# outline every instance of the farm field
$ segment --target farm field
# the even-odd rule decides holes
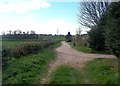
[[[118,0],[91,0],[93,1],[85,0],[76,1],[72,0],[40,0],[0,0],[0,32],[0,57],[1,55],[0,62],[0,85],[4,86],[15,85],[20,86],[18,85],[25,86],[39,86],[43,85],[54,86],[61,86],[68,85],[73,86],[75,85],[80,86],[85,85],[102,86],[100,85],[107,86],[120,86],[120,69],[119,65],[120,61],[120,1]]]
[[[58,51],[57,53],[55,49],[57,46],[59,52],[59,46],[62,44],[59,42],[51,44],[47,47],[43,45],[44,47],[37,51],[37,52],[25,54],[25,57],[24,55],[17,58],[13,56],[7,56],[3,57],[3,63],[6,63],[3,65],[2,72],[3,70],[2,77],[2,83],[5,84],[41,84],[41,82],[43,79],[47,74],[49,70],[49,66],[51,63],[51,61],[55,61],[57,65],[61,64],[56,62],[58,61],[54,59],[58,58]],[[45,83],[49,84],[118,84],[118,66],[117,59],[115,58],[103,58],[105,57],[100,58],[99,59],[100,55],[96,55],[96,59],[91,60],[93,61],[89,61],[81,68],[76,68],[79,67],[78,62],[83,60],[82,59],[82,58],[78,60],[77,64],[76,61],[73,61],[64,65],[59,66],[56,65],[55,71],[51,70],[50,79]],[[30,46],[28,48],[31,46],[34,46],[33,44],[39,44],[46,43],[44,42],[39,40],[16,40],[12,41],[8,40],[4,40],[3,43],[4,46],[8,46],[7,47],[12,49],[17,47],[20,45]],[[82,48],[82,52],[85,52],[86,54],[91,52],[91,50],[86,47],[79,47],[80,51],[81,51]],[[67,47],[69,48],[69,44],[63,42],[61,43],[65,44],[60,50],[65,47],[67,48]],[[61,61],[63,64],[64,62],[66,57],[62,56]],[[49,44],[51,40],[47,41],[46,40],[47,46]],[[67,50],[64,49],[61,51],[65,53]],[[70,44],[73,48],[74,47],[71,42]],[[70,65],[72,62],[75,64]],[[68,58],[68,62],[71,57]],[[50,67],[54,67],[54,63],[53,62],[53,66]],[[67,49],[71,51],[71,47],[70,49]],[[90,58],[91,58],[89,54],[88,56]],[[82,65],[83,65],[83,63],[79,63]],[[82,55],[81,52],[80,52],[79,53]],[[77,50],[79,49],[74,48]],[[25,44],[28,43],[28,45]],[[85,55],[84,58],[86,58]]]
[[[8,39],[10,40],[6,39],[0,40],[0,43],[2,43],[2,46],[9,47],[16,47],[18,45],[26,43],[35,42],[33,43],[38,42],[40,42],[49,40],[56,41],[61,41],[65,40],[65,37],[63,36],[40,36],[40,38],[38,39],[22,39],[12,40]]]
[[[35,40],[32,39],[28,40],[1,40],[2,46],[5,47],[9,48],[13,48],[21,44],[29,43],[32,42],[37,43],[35,42],[40,42],[40,40]]]
[[[54,59],[55,57],[54,48],[61,45],[60,44],[60,43],[56,41],[47,41],[45,42],[37,40],[11,40],[13,41],[8,40],[4,40],[2,46],[6,47],[12,50],[15,50],[13,49],[22,46],[26,47],[26,49],[30,49],[30,51],[32,51],[31,49],[34,48],[32,49],[37,49],[37,52],[26,53],[29,51],[27,51],[23,48],[22,48],[26,54],[22,55],[22,54],[19,55],[19,59],[18,57],[14,57],[14,55],[12,56],[8,54],[8,56],[6,56],[2,57],[3,61],[2,66],[3,64],[2,72],[3,70],[2,77],[3,75],[2,79],[2,83],[5,84],[34,84],[38,82],[36,81],[39,81],[41,75],[45,72],[50,61]],[[36,47],[37,45],[38,47],[38,48]],[[40,46],[40,50],[39,48]],[[18,52],[20,52],[19,50]],[[12,53],[11,51],[10,53]]]
[[[2,77],[2,83],[5,84],[41,84],[43,79],[47,74],[49,70],[49,64],[50,66],[52,60],[53,62],[57,57],[58,59],[58,52],[54,49],[57,47],[59,52],[59,46],[62,44],[61,43],[55,40],[48,40],[44,41],[38,40],[11,40],[13,41],[7,40],[3,40],[3,46],[14,50],[14,48],[22,46],[26,46],[26,49],[34,49],[37,45],[40,49],[37,48],[37,52],[26,53],[25,55],[21,55],[18,57],[10,56],[6,56],[2,58],[3,60],[3,65],[2,72],[3,70]],[[78,65],[77,65],[79,61],[82,61],[82,58],[78,60],[78,62],[71,60],[72,62],[58,66],[56,65],[56,67],[54,71],[52,70],[49,71],[52,71],[49,77],[50,79],[45,83],[50,84],[118,84],[118,66],[117,59],[113,58],[104,58],[104,55],[101,59],[100,57],[99,59],[100,55],[95,55],[96,59],[91,60],[93,61],[89,61],[81,68],[76,68],[80,66]],[[62,42],[64,46],[60,50],[62,49],[62,53],[63,51],[64,53],[71,49],[72,47],[77,50],[78,50],[81,56],[81,51],[86,53],[91,53],[91,49],[87,47],[81,46],[73,46],[73,44],[71,43],[67,44],[66,42]],[[64,63],[66,57],[62,56],[61,58],[61,62]],[[65,49],[70,47],[70,45],[72,46],[70,49],[66,50]],[[72,58],[67,54],[69,58],[67,58],[68,60]],[[55,65],[56,64],[61,64],[56,61]],[[75,64],[70,65],[73,62]],[[24,52],[29,52],[25,50]],[[88,56],[90,58],[91,58],[89,54]],[[83,63],[79,63],[82,65],[83,65]],[[85,55],[84,58],[86,58]],[[60,56],[63,54],[59,55]],[[54,63],[53,66],[54,68]]]
[[[65,40],[65,36],[61,36],[57,35],[59,36],[41,36],[39,37],[43,40],[55,40],[64,41]]]

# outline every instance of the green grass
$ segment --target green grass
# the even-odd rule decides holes
[[[81,78],[82,76],[81,80],[81,84],[118,84],[118,65],[117,61],[118,63],[117,59],[104,59],[100,58],[102,59],[98,58],[100,59],[96,59],[92,61],[89,61],[86,65],[81,71]]]
[[[24,39],[16,40],[12,40],[8,39],[10,40],[0,40],[0,43],[2,43],[2,46],[5,47],[9,48],[13,48],[19,45],[26,43],[34,42],[34,43],[38,42],[42,42],[42,40],[38,39]],[[57,40],[61,40],[59,41],[64,40],[65,40],[65,37],[57,36],[52,36],[54,37],[50,36],[46,36],[48,37],[43,37],[43,39],[45,39],[49,40],[49,39],[57,41]]]
[[[6,84],[30,84],[34,83],[35,80],[37,76],[41,74],[42,71],[50,60],[54,58],[54,53],[51,51],[46,49],[46,50],[43,51],[38,53],[38,54],[33,55],[29,56],[26,56],[18,59],[12,58],[11,59],[8,63],[8,66],[4,69],[3,70],[3,83]]]
[[[72,46],[71,47],[77,50],[85,53],[89,53],[100,54],[111,54],[113,53],[109,50],[103,51],[92,51],[92,49],[86,46],[82,45],[77,45],[77,43],[74,47],[72,42],[68,43]]]
[[[13,48],[21,44],[27,43],[30,42],[35,42],[33,43],[38,42],[40,42],[40,40],[35,40],[31,39],[33,40],[2,40],[2,46],[9,48]]]
[[[2,71],[0,69],[0,85],[2,85]]]
[[[44,74],[46,70],[47,72],[47,69],[49,62],[55,58],[55,53],[53,52],[53,48],[54,48],[60,45],[59,43],[57,44],[51,46],[53,47],[50,47],[41,51],[40,50],[37,54],[33,54],[26,56],[22,56],[21,58],[17,58],[17,59],[13,57],[7,57],[5,58],[9,58],[7,64],[8,65],[4,68],[3,69],[3,78],[2,76],[3,82],[2,80],[3,84],[34,84],[38,83],[38,82],[41,77],[39,76],[42,76],[43,72]]]
[[[8,47],[11,48],[9,47],[14,47],[23,43],[25,42],[23,41],[15,41],[5,40],[3,41],[2,42],[2,46]]]
[[[65,37],[63,36],[42,36],[40,37],[44,40],[57,40],[61,41],[65,40]]]
[[[118,72],[118,63],[117,59],[107,59],[99,58],[88,62],[82,69],[79,69],[73,68],[69,66],[61,66],[56,69],[56,71],[54,71],[51,75],[51,81],[50,79],[49,84],[118,84],[118,77],[119,73]]]
[[[77,70],[74,68],[67,66],[62,66],[58,67],[56,71],[52,73],[54,74],[51,75],[51,81],[50,79],[49,84],[79,84],[79,79],[80,81],[79,77],[79,73],[78,70]]]
[[[69,43],[72,47],[73,48],[79,51],[86,53],[91,53],[92,52],[91,48],[85,46],[79,45],[75,45],[74,47],[72,42],[71,42]]]

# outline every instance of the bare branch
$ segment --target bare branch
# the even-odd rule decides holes
[[[101,18],[102,14],[104,13],[107,8],[107,7],[110,3],[111,2],[106,2],[103,0],[100,1],[102,2],[84,2],[85,1],[83,0],[83,2],[81,2],[80,3],[80,8],[79,6],[80,9],[78,17],[79,21],[80,24],[86,27],[90,28],[97,24],[98,23],[100,18]]]

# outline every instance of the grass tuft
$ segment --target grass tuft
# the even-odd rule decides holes
[[[81,78],[82,83],[91,84],[118,84],[118,66],[117,59],[108,59],[98,58],[100,59],[96,59],[92,61],[89,61],[83,69],[82,71],[81,69],[81,73],[82,79]]]
[[[51,75],[51,79],[49,83],[50,84],[79,84],[79,79],[80,81],[79,76],[79,71],[78,73],[77,69],[67,66],[61,66],[59,67],[58,67],[56,71],[52,73],[54,74]]]

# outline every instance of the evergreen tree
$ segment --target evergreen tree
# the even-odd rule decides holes
[[[106,31],[106,42],[111,50],[112,50],[113,54],[114,54],[118,57],[120,57],[120,2],[115,2],[111,4],[108,11],[108,18],[107,16],[108,20],[107,18]]]

